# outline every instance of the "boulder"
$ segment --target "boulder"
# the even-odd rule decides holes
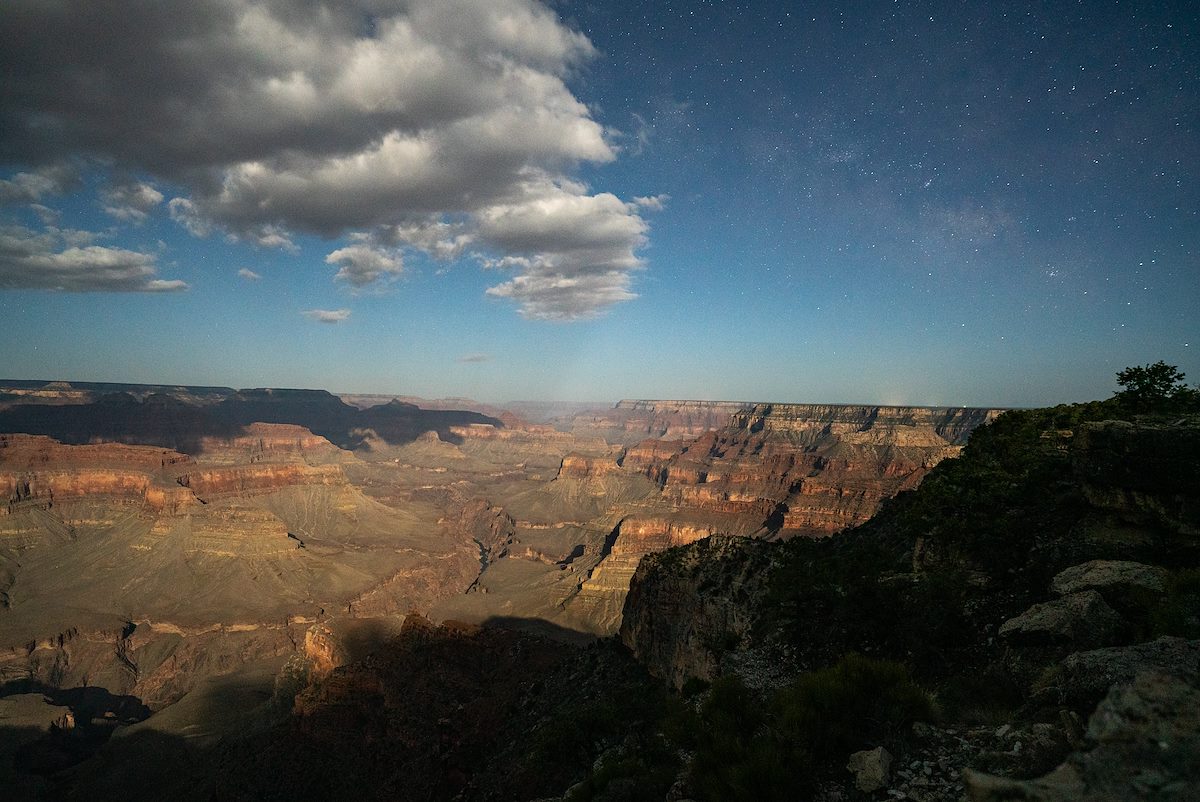
[[[1147,670],[1154,670],[1193,680],[1200,679],[1200,640],[1188,640],[1177,637],[1162,637],[1153,641],[1127,646],[1103,648],[1076,653],[1069,656],[1062,663],[1061,691],[1065,701],[1079,705],[1093,704],[1104,695],[1113,684],[1130,681],[1138,674]]]
[[[873,749],[856,752],[850,755],[847,769],[855,774],[856,785],[859,790],[869,794],[886,787],[889,782],[892,757],[888,751],[882,747],[877,747]]]
[[[1060,596],[1091,590],[1098,591],[1107,596],[1111,592],[1122,595],[1139,590],[1157,594],[1164,593],[1168,572],[1162,568],[1129,561],[1105,560],[1093,560],[1067,569],[1055,576],[1051,583],[1051,591]]]
[[[1127,800],[1200,799],[1200,689],[1190,682],[1167,673],[1148,671],[1139,673],[1131,682],[1115,685],[1090,718],[1087,733],[1089,749],[1073,753],[1064,763],[1041,779],[1018,780],[969,771],[964,772],[969,799],[978,802],[1089,800],[1096,802],[1123,802]]]
[[[1122,628],[1124,621],[1105,601],[1099,593],[1091,590],[1069,594],[1056,600],[1034,605],[1020,615],[1001,624],[999,635],[1014,645],[1038,646],[1072,644],[1079,646],[1100,646],[1111,640]]]

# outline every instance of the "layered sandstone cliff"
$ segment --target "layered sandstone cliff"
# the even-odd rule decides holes
[[[659,493],[641,504],[652,509],[625,508],[623,520],[571,604],[609,631],[619,623],[619,610],[632,575],[642,556],[713,534],[784,538],[825,536],[869,520],[885,499],[915,487],[938,462],[958,454],[969,431],[992,420],[999,411],[984,409],[661,401],[620,402],[603,425],[656,435],[627,446],[617,459],[568,455],[561,464],[557,481],[604,490],[616,477],[633,475],[652,481]],[[658,533],[652,536],[638,521],[652,522]],[[684,537],[666,536],[670,532],[688,532]]]
[[[187,455],[161,448],[115,444],[64,445],[48,437],[17,434],[0,435],[0,495],[6,503],[0,507],[0,515],[6,515],[29,509],[47,509],[57,503],[88,498],[102,497],[126,502],[145,503],[158,511],[181,503],[172,486],[172,473],[191,464]]]

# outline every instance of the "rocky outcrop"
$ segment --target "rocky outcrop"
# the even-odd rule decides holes
[[[1062,660],[1062,673],[1053,684],[1051,689],[1058,699],[1076,706],[1093,706],[1114,684],[1131,682],[1139,672],[1150,670],[1163,672],[1193,680],[1200,680],[1200,640],[1189,640],[1178,637],[1162,637],[1148,642],[1110,647],[1074,653]]]
[[[870,750],[864,750],[851,754],[846,768],[855,774],[855,785],[860,791],[870,794],[887,787],[890,779],[892,758],[891,754],[881,746]]]
[[[724,656],[744,642],[758,613],[745,600],[756,598],[765,590],[770,560],[771,545],[738,538],[710,537],[686,547],[653,554],[641,560],[630,586],[619,631],[621,640],[652,673],[680,688],[689,677],[711,680],[717,676]]]
[[[1131,681],[1114,685],[1089,719],[1084,747],[1070,756],[1062,765],[1038,780],[1020,780],[967,771],[968,798],[974,802],[1006,802],[1013,799],[1034,802],[1073,802],[1084,799],[1099,802],[1127,802],[1131,800],[1190,799],[1200,794],[1200,687],[1180,677],[1152,670],[1139,672]]]
[[[316,435],[303,426],[281,423],[252,423],[235,435],[224,437],[207,436],[200,440],[200,450],[204,463],[220,463],[299,462],[344,461],[350,456],[329,442],[326,438]]]
[[[260,463],[260,464],[198,469],[182,474],[177,480],[180,485],[191,490],[196,496],[205,501],[218,498],[270,492],[281,488],[299,485],[343,485],[346,480],[341,468],[335,465],[317,465]]]
[[[1090,503],[1137,521],[1146,521],[1179,529],[1193,537],[1200,536],[1200,460],[1195,459],[1200,450],[1200,427],[1197,420],[1185,418],[1169,423],[1133,423],[1125,421],[1108,421],[1087,423],[1077,429],[1071,445],[1074,470]]]
[[[452,535],[473,541],[479,546],[482,561],[485,567],[488,562],[506,557],[512,545],[516,530],[516,521],[500,506],[494,505],[486,499],[475,499],[463,505],[458,515],[445,522]]]
[[[348,662],[344,647],[329,627],[323,624],[315,624],[304,633],[304,656],[309,661],[311,678],[319,680],[327,676],[334,670]]]
[[[731,425],[753,431],[768,430],[787,433],[798,438],[811,441],[833,435],[841,437],[848,442],[863,444],[926,447],[964,444],[972,430],[995,419],[1003,410],[978,408],[910,407],[792,404],[755,404],[738,411],[732,416]]]
[[[1123,595],[1139,591],[1154,595],[1160,595],[1165,592],[1168,572],[1163,568],[1130,561],[1095,560],[1063,570],[1051,582],[1051,591],[1061,596],[1094,589],[1104,594],[1118,594]]]
[[[47,509],[57,502],[100,497],[126,502],[149,505],[155,511],[187,504],[186,496],[174,493],[171,477],[176,470],[190,465],[190,458],[183,454],[161,448],[113,444],[65,445],[46,437],[26,435],[0,435],[0,497],[6,502],[0,508],[0,516],[28,509]]]
[[[125,469],[152,472],[189,464],[192,457],[172,450],[149,446],[126,445],[118,443],[95,443],[79,445],[66,445],[46,436],[19,434],[0,434],[0,471],[34,471],[49,465],[66,465],[84,467],[121,467]]]
[[[584,479],[601,477],[619,472],[620,468],[614,460],[607,456],[595,457],[572,452],[563,457],[556,478]]]
[[[1004,622],[999,629],[999,637],[1018,645],[1049,645],[1070,644],[1078,648],[1091,648],[1109,643],[1121,630],[1123,622],[1119,615],[1106,603],[1100,594],[1091,589],[1069,594],[1060,599],[1034,605],[1021,615]]]
[[[621,520],[610,535],[595,567],[581,583],[579,592],[573,601],[574,609],[584,614],[603,634],[614,633],[621,622],[621,612],[632,579],[643,557],[677,546],[692,543],[715,534],[714,524],[696,521],[688,522],[664,516],[631,515]]]

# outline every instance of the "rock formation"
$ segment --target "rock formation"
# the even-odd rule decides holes
[[[894,661],[941,697],[943,730],[921,723],[911,739],[890,739],[885,745],[905,766],[882,790],[907,798],[998,800],[1162,799],[1200,794],[1200,736],[1191,701],[1200,691],[1198,599],[1193,582],[1200,560],[1191,526],[1200,483],[1192,482],[1200,420],[1089,421],[1087,417],[1123,411],[1111,403],[1088,408],[1010,413],[973,439],[961,459],[942,463],[916,490],[893,501],[868,523],[826,540],[779,543],[716,537],[644,558],[632,579],[620,638],[651,671],[678,687],[731,675],[776,705],[813,669],[827,667],[850,651]],[[829,798],[839,798],[862,773],[859,759],[841,780],[831,779]],[[1010,723],[988,729],[977,724],[980,707],[1004,713]]]

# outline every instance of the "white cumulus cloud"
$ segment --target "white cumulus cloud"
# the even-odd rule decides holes
[[[373,244],[360,236],[354,244],[336,250],[328,254],[325,259],[326,263],[340,267],[334,278],[343,280],[356,287],[362,287],[380,280],[381,278],[398,276],[403,270],[403,259],[398,251]]]
[[[70,244],[91,240],[74,236],[88,232],[63,232],[53,228],[38,233],[22,226],[0,227],[0,289],[37,289],[74,292],[100,291],[171,292],[186,290],[189,286],[182,280],[157,278],[156,255],[126,249],[88,244]]]
[[[349,232],[367,232],[371,243],[353,240],[329,253],[339,279],[358,287],[394,277],[402,268],[402,255],[389,247],[417,249],[443,261],[480,253],[480,261],[519,258],[530,264],[490,294],[513,299],[526,317],[562,319],[593,316],[611,304],[636,297],[630,288],[649,229],[641,213],[661,207],[657,195],[626,202],[573,180],[580,165],[609,163],[619,155],[602,126],[567,84],[597,54],[590,41],[537,0],[345,0],[335,3],[300,0],[194,0],[185,4],[60,4],[16,0],[20,13],[0,14],[0,74],[7,76],[0,106],[0,151],[22,165],[58,165],[81,159],[146,180],[105,191],[100,202],[117,218],[135,223],[164,200],[155,185],[177,188],[167,205],[169,216],[198,238],[219,231],[242,242],[294,252],[300,232],[341,239]],[[32,203],[61,189],[65,181],[26,170],[0,183],[0,197]]]

